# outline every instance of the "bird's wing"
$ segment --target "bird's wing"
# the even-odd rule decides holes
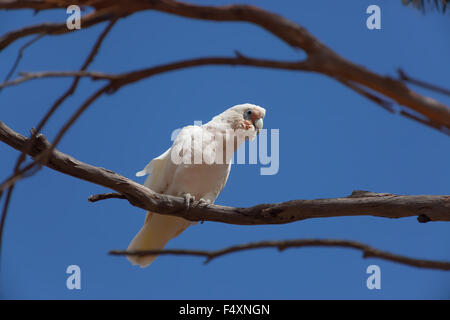
[[[171,153],[173,149],[176,152],[183,150],[185,157],[191,154],[186,152],[189,148],[192,154],[197,153],[201,156],[202,148],[194,148],[192,141],[194,136],[200,136],[202,133],[202,128],[197,126],[187,126],[182,128],[172,145],[171,148],[167,149],[164,153],[150,161],[143,169],[135,174],[139,177],[149,175],[144,184],[147,187],[158,193],[165,193],[172,180],[174,173],[178,166],[171,161]]]
[[[144,225],[128,246],[128,251],[143,250],[162,249],[171,238],[175,237],[190,225],[190,222],[179,217],[161,215],[148,211],[146,216]],[[171,155],[172,151],[175,146],[184,147],[191,139],[191,128],[185,127],[180,132],[174,142],[173,146],[161,155],[153,160],[142,170],[135,175],[140,176],[150,174],[144,185],[156,192],[168,194],[167,192],[169,187],[174,185],[174,174],[179,167],[171,161]],[[126,256],[134,264],[140,265],[142,267],[148,266],[157,256]]]
[[[178,155],[182,157],[178,160],[182,160],[183,166],[180,166],[181,169],[194,163],[195,158],[201,161],[202,157],[203,147],[206,143],[206,141],[203,141],[203,128],[198,126],[189,125],[184,127],[179,133],[176,138],[173,144],[172,149],[174,153],[174,156]]]
[[[176,196],[181,196],[188,193],[194,196],[198,199],[202,197],[213,202],[224,186],[230,170],[229,165],[199,165],[192,162],[195,158],[202,159],[202,155],[212,158],[215,145],[212,136],[202,128],[197,126],[187,126],[181,130],[170,149],[160,156],[152,160],[143,170],[138,173],[139,176],[149,174],[145,185],[156,192]],[[191,222],[180,217],[171,216],[148,212],[144,225],[132,241],[127,250],[132,251],[162,249],[169,240],[177,236],[189,226]],[[144,267],[150,264],[157,256],[126,256],[133,263]],[[173,159],[182,160],[178,165]],[[178,155],[181,159],[175,159]]]
[[[140,177],[148,174],[149,175],[144,184],[147,187],[151,189],[156,192],[160,193],[165,190],[161,190],[162,186],[167,183],[167,177],[164,176],[165,168],[167,161],[170,157],[171,148],[170,148],[164,152],[164,153],[150,161],[145,167],[144,169],[136,173],[136,176]]]

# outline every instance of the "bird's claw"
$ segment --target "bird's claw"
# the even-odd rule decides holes
[[[185,202],[186,210],[190,210],[188,209],[190,208],[192,203],[194,203],[195,199],[195,196],[193,196],[190,194],[189,193],[185,193],[183,196],[185,200]]]
[[[210,205],[211,205],[211,200],[209,199],[200,198],[197,204],[197,205],[202,207],[206,207]]]
[[[197,206],[203,207],[203,208],[207,207],[211,205],[211,200],[209,199],[200,198],[198,202],[197,201]],[[200,221],[200,224],[203,224],[204,222],[205,221]]]

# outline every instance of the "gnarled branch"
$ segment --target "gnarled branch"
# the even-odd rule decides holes
[[[450,221],[450,196],[442,195],[397,195],[386,193],[374,193],[363,191],[357,191],[348,197],[340,198],[308,200],[296,200],[273,204],[261,204],[247,208],[227,207],[228,206],[195,204],[187,209],[183,198],[159,194],[140,184],[109,170],[87,164],[55,149],[45,164],[48,167],[68,175],[100,185],[113,190],[121,194],[134,206],[157,213],[178,216],[193,221],[213,221],[240,225],[281,224],[312,218],[368,215],[389,218],[397,218],[417,216],[423,221]],[[10,129],[4,123],[0,122],[0,140],[6,143],[17,150],[22,151],[27,143],[27,138]],[[52,147],[43,135],[38,135],[32,150],[27,153],[34,158]]]

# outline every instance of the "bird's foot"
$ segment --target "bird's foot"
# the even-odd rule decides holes
[[[200,198],[196,205],[203,208],[207,207],[211,205],[211,200],[209,199]],[[203,222],[205,221],[200,221],[201,224],[205,223]]]
[[[183,196],[185,200],[186,211],[187,210],[189,210],[191,206],[191,204],[193,204],[195,200],[195,196],[193,196],[189,193],[185,193],[184,195],[183,193]]]
[[[197,204],[197,205],[202,207],[206,207],[210,205],[211,205],[211,200],[209,199],[200,198]]]

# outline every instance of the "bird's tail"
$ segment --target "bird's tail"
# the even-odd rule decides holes
[[[150,250],[159,250],[163,249],[167,242],[171,239],[177,236],[185,230],[191,223],[184,219],[178,217],[158,214],[148,212],[143,226],[128,246],[127,251]],[[134,255],[127,255],[127,259],[134,265],[138,265],[143,268],[148,266],[156,259],[157,255],[148,255],[144,256]]]

